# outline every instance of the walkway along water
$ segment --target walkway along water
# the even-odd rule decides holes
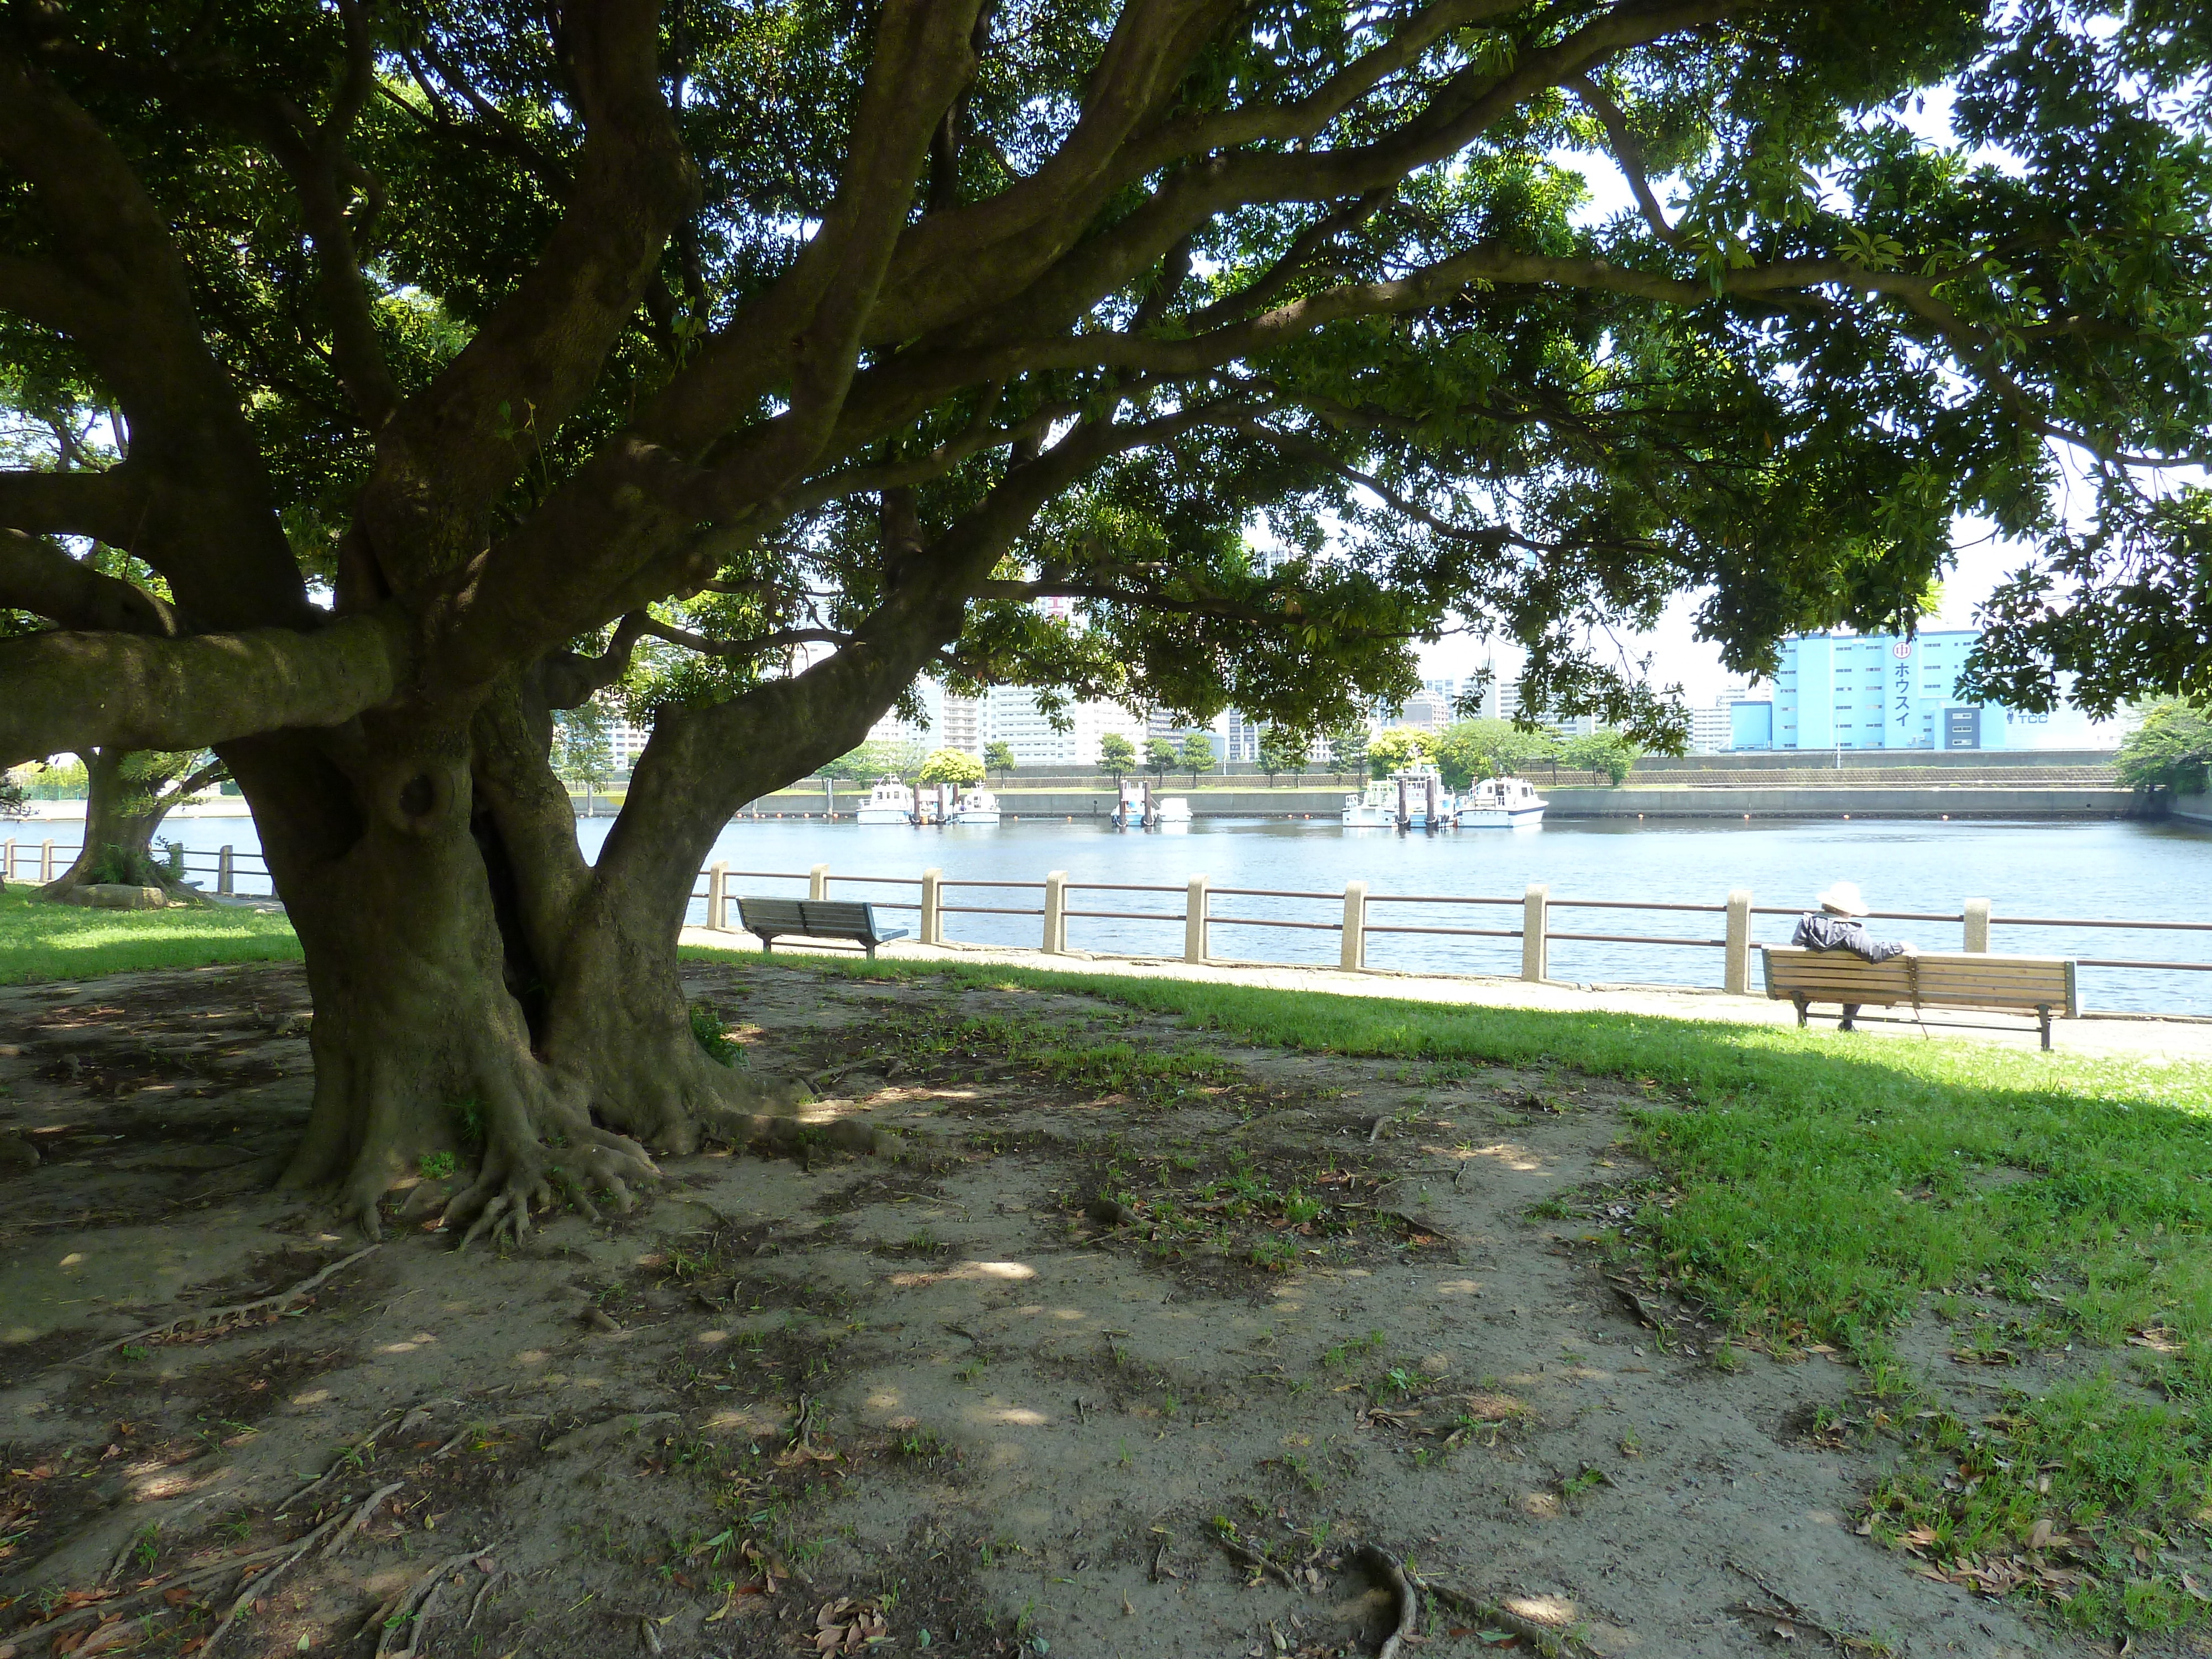
[[[1055,871],[1041,881],[945,878],[941,869],[926,869],[918,878],[835,874],[825,862],[805,872],[735,869],[720,860],[708,868],[693,899],[704,903],[704,931],[729,933],[732,905],[748,882],[805,883],[808,898],[862,898],[886,909],[918,913],[917,945],[951,945],[945,918],[953,915],[1035,917],[1041,955],[1069,955],[1068,926],[1075,919],[1181,924],[1183,962],[1200,965],[1215,960],[1213,929],[1281,929],[1337,934],[1337,968],[1352,972],[1367,969],[1370,937],[1405,935],[1519,940],[1522,981],[1553,983],[1549,950],[1554,941],[1624,944],[1722,951],[1721,989],[1735,997],[1755,994],[1755,954],[1779,941],[1753,939],[1754,916],[1796,918],[1802,907],[1756,905],[1748,889],[1733,890],[1721,904],[1553,897],[1547,885],[1532,883],[1519,897],[1371,892],[1364,881],[1348,882],[1341,892],[1212,886],[1206,875],[1193,875],[1180,887],[1153,884],[1075,881]],[[1992,927],[2090,930],[2119,928],[2195,935],[2212,933],[2212,922],[1995,916],[1987,899],[1972,898],[1958,913],[1872,912],[1870,921],[1958,925],[1964,954],[1990,954]],[[1553,910],[1716,917],[1721,936],[1585,931],[1554,926]],[[1217,913],[1215,897],[1341,905],[1340,921]],[[2212,974],[2212,961],[2076,957],[2079,967]],[[1083,900],[1088,893],[1176,896],[1182,902],[1176,909],[1103,908],[1148,900]],[[1400,921],[1389,906],[1417,907],[1465,918],[1451,921]],[[918,889],[915,900],[878,895],[885,889]],[[1037,902],[963,902],[971,895],[994,900],[1036,899]],[[1517,927],[1478,926],[1483,919],[1517,921]]]
[[[1850,876],[1885,908],[1878,925],[1930,951],[1954,951],[1967,944],[1968,895],[1990,899],[1985,948],[2003,954],[2072,957],[2081,963],[2081,998],[2088,1008],[2212,1015],[2212,986],[2198,939],[2212,914],[2212,837],[2199,830],[2141,823],[1942,824],[1855,820],[1843,824],[1581,825],[1430,838],[1276,823],[1201,823],[1187,834],[1121,835],[1078,822],[939,830],[793,823],[732,823],[710,855],[734,873],[726,891],[797,895],[814,864],[896,879],[832,882],[834,897],[876,897],[919,931],[923,867],[941,868],[943,936],[969,945],[1036,950],[1043,944],[1046,878],[1066,872],[1060,935],[1071,950],[1183,957],[1191,945],[1190,872],[1208,872],[1198,928],[1203,957],[1342,966],[1347,884],[1364,884],[1352,933],[1367,969],[1518,976],[1528,969],[1528,887],[1544,888],[1541,972],[1566,981],[1722,987],[1729,982],[1728,895],[1741,888],[1754,895],[1736,965],[1755,983],[1759,946],[1786,941],[1795,915],[1828,880]],[[270,888],[247,820],[194,820],[177,826],[189,874],[208,891],[265,896]],[[35,880],[47,859],[65,868],[77,825],[56,823],[12,848],[13,880]],[[586,855],[595,852],[610,819],[579,823]],[[708,878],[702,873],[690,919],[707,920]]]

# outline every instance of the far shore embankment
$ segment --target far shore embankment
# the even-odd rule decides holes
[[[1744,787],[1688,784],[1546,787],[1539,781],[1552,816],[1560,818],[1694,818],[1878,817],[1883,817],[2112,818],[2156,816],[2157,807],[2126,788],[2053,784],[1838,784]],[[1335,818],[1350,787],[1217,787],[1209,781],[1194,789],[1174,781],[1156,787],[1155,794],[1187,799],[1195,817]],[[1003,811],[1022,817],[1107,817],[1117,799],[1110,786],[1104,788],[1027,788],[1018,783],[998,791]],[[818,816],[830,810],[827,793],[816,784],[779,792],[749,806],[744,815]],[[841,787],[835,811],[849,817],[866,798],[865,792]]]

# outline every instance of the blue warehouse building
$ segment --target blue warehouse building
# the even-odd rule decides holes
[[[1737,702],[1731,706],[1731,747],[1735,750],[1966,750],[2004,748],[2010,714],[2000,706],[1966,704],[1957,695],[1956,684],[1979,633],[1966,629],[1923,632],[1910,639],[1894,635],[1814,635],[1784,641],[1771,702]]]

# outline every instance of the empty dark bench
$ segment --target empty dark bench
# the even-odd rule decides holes
[[[1795,1003],[1800,1027],[1806,1025],[1811,1003],[1883,1006],[1941,1007],[2031,1013],[2038,1019],[2043,1048],[2050,1049],[2052,1018],[2079,1017],[2075,964],[2072,960],[1967,953],[1921,953],[1873,964],[1848,951],[1774,946],[1762,951],[1767,995]]]
[[[874,957],[878,945],[908,934],[906,928],[884,927],[877,921],[874,906],[866,902],[741,896],[738,900],[741,927],[762,939],[764,951],[771,951],[775,939],[784,936],[853,940],[864,945],[870,958]]]

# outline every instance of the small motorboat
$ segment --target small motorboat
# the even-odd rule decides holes
[[[1459,806],[1455,818],[1460,828],[1539,828],[1547,803],[1529,782],[1517,776],[1484,779]]]
[[[979,786],[968,788],[961,793],[950,814],[949,822],[955,824],[982,824],[995,825],[1000,822],[1001,812],[998,799],[994,793]]]
[[[856,812],[856,821],[862,824],[911,824],[916,822],[916,801],[912,789],[894,777],[883,777],[876,781],[868,800]]]
[[[1188,829],[1193,819],[1193,813],[1188,799],[1155,797],[1149,782],[1124,781],[1120,786],[1112,822],[1117,830]]]
[[[1346,794],[1342,813],[1343,826],[1349,828],[1395,828],[1397,823],[1397,796],[1395,784],[1389,779],[1370,780],[1361,793]]]
[[[1371,781],[1359,795],[1346,794],[1342,820],[1346,827],[1376,827],[1422,830],[1452,828],[1456,804],[1433,767],[1419,766],[1393,773],[1389,778]]]

